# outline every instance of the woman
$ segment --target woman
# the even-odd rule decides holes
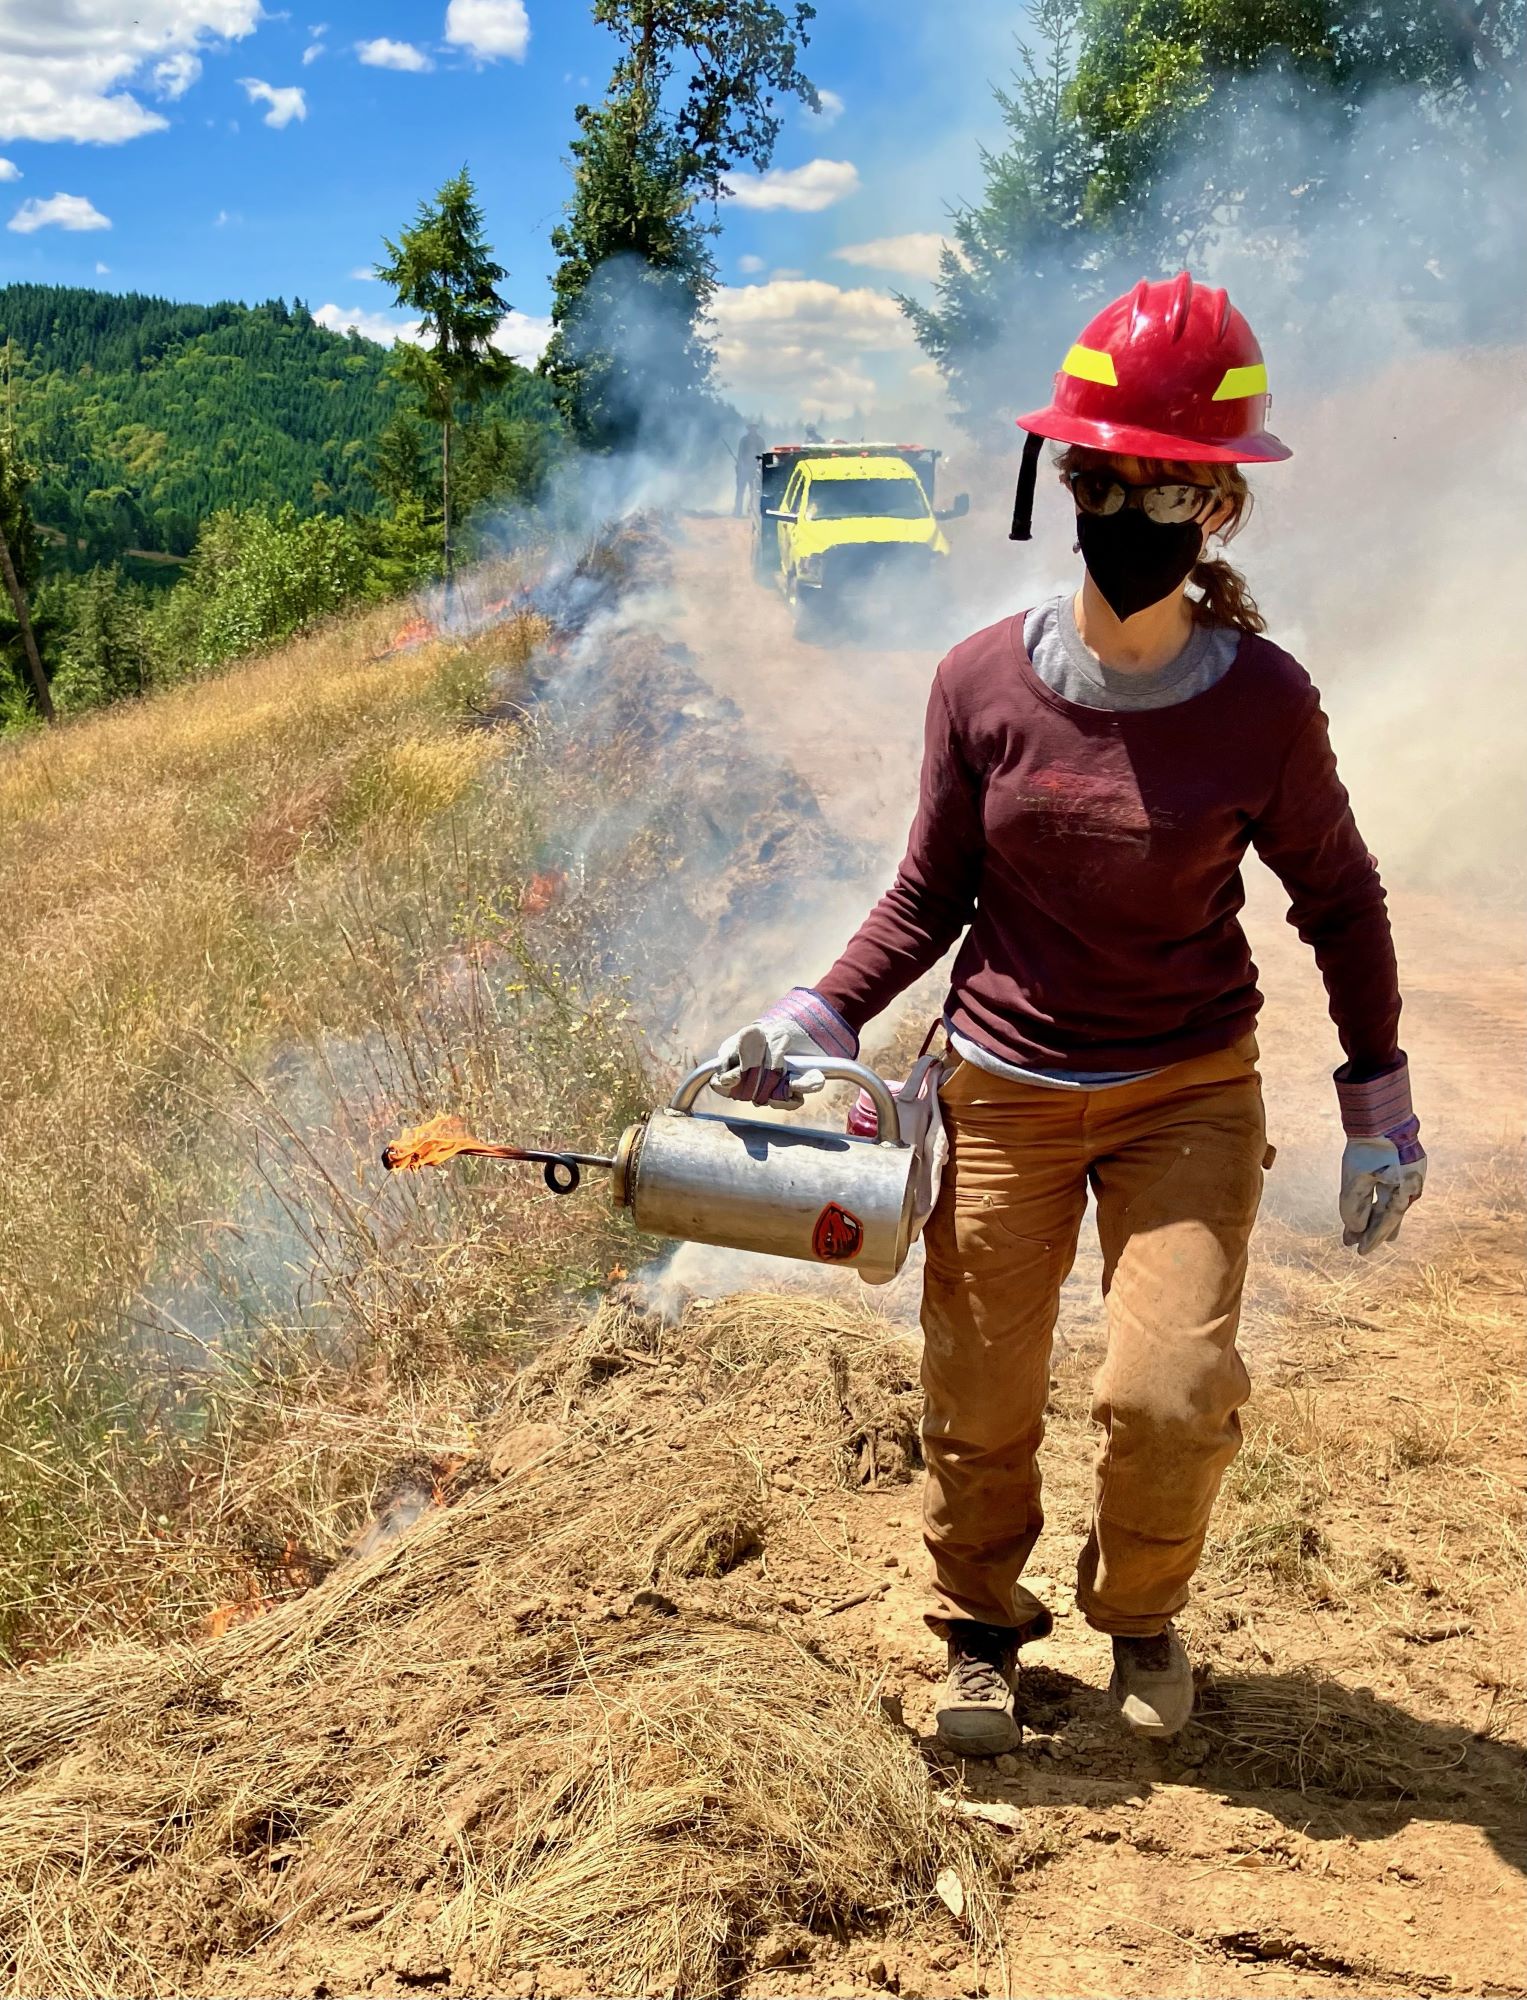
[[[717,1088],[756,1102],[801,1101],[783,1059],[857,1053],[859,1030],[963,936],[945,1012],[950,1046],[941,1091],[950,1161],[924,1240],[925,1533],[936,1581],[929,1622],[948,1639],[949,1671],[936,1712],[941,1738],[964,1755],[993,1755],[1014,1746],[1017,1648],[1051,1629],[1049,1614],[1019,1581],[1042,1522],[1037,1465],[1059,1288],[1071,1267],[1088,1188],[1095,1194],[1108,1312],[1108,1350],[1094,1387],[1093,1417],[1102,1429],[1092,1526],[1078,1563],[1078,1603],[1089,1624],[1113,1640],[1112,1698],[1128,1728],[1171,1737],[1192,1711],[1192,1672],[1171,1620],[1185,1603],[1250,1382],[1235,1343],[1248,1243],[1269,1162],[1252,1025],[1261,1002],[1240,922],[1242,858],[1251,846],[1289,890],[1291,920],[1316,954],[1347,1060],[1335,1075],[1346,1134],[1339,1204],[1346,1242],[1364,1253],[1392,1236],[1425,1175],[1398,1028],[1400,1002],[1384,894],[1338,778],[1317,694],[1300,665],[1272,644],[1242,578],[1205,543],[1235,534],[1251,503],[1239,465],[1289,456],[1265,427],[1267,373],[1253,332],[1226,297],[1182,275],[1138,286],[1095,318],[1064,359],[1051,406],[1019,420],[1028,433],[1013,534],[1025,539],[1041,440],[1056,440],[1085,568],[1080,591],[1001,622],[958,645],[939,666],[928,709],[919,806],[896,882],[816,987],[796,989],[723,1046]]]

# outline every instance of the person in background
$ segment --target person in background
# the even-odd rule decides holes
[[[1091,1406],[1101,1433],[1092,1521],[1077,1564],[1077,1605],[1112,1648],[1111,1697],[1126,1727],[1170,1738],[1192,1712],[1193,1675],[1172,1619],[1186,1603],[1250,1383],[1235,1341],[1250,1236],[1273,1151],[1267,1144],[1254,1024],[1262,1000],[1241,922],[1243,860],[1253,850],[1288,889],[1290,919],[1319,962],[1345,1058],[1335,1079],[1346,1139],[1337,1201],[1346,1243],[1365,1254],[1393,1237],[1426,1172],[1398,1028],[1401,1004],[1384,892],[1338,776],[1317,691],[1299,663],[1272,643],[1242,576],[1208,546],[1234,536],[1251,508],[1242,466],[1291,455],[1266,428],[1267,370],[1252,329],[1225,294],[1181,275],[1140,284],[1093,319],[1063,359],[1050,406],[1030,414],[1012,534],[1027,540],[1041,442],[1061,445],[1055,472],[1075,513],[1081,586],[976,633],[941,661],[928,705],[919,804],[896,880],[831,968],[722,1043],[716,1088],[755,1103],[801,1102],[785,1059],[856,1056],[861,1029],[961,939],[945,1010],[949,1046],[939,1091],[950,1142],[948,1168],[924,1237],[925,1538],[934,1570],[929,1622],[947,1640],[948,1672],[936,1707],[940,1738],[964,1755],[998,1754],[1018,1742],[1017,1650],[1051,1628],[1050,1613],[1020,1581],[1043,1522],[1038,1468],[1053,1330],[1090,1188],[1096,1202],[1109,1335]]]
[[[735,457],[736,485],[734,504],[734,518],[750,514],[757,507],[761,482],[759,456],[765,449],[765,442],[756,420],[751,419],[738,444]]]

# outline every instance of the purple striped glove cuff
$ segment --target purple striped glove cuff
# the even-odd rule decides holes
[[[1360,1083],[1344,1079],[1338,1070],[1335,1080],[1344,1131],[1349,1138],[1385,1138],[1396,1146],[1402,1164],[1412,1164],[1425,1157],[1419,1139],[1419,1122],[1413,1110],[1407,1061],[1402,1059],[1396,1068]]]
[[[783,1017],[793,1019],[824,1053],[848,1060],[856,1060],[859,1050],[859,1038],[838,1013],[814,988],[796,987],[766,1010],[760,1018],[765,1021]]]

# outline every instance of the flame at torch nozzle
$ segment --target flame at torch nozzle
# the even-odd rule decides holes
[[[579,1166],[613,1167],[616,1163],[612,1157],[561,1150],[540,1150],[481,1140],[469,1133],[460,1117],[443,1113],[405,1132],[383,1149],[382,1163],[389,1172],[410,1171],[441,1166],[460,1156],[475,1156],[543,1164],[547,1186],[555,1193],[570,1193],[580,1184]]]

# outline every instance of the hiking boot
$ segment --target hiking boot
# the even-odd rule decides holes
[[[1018,1634],[1014,1629],[959,1619],[948,1623],[948,1671],[934,1714],[939,1740],[946,1748],[966,1757],[991,1757],[1016,1749],[1022,1736],[1015,1714],[1014,1688],[1016,1676]]]
[[[1185,1649],[1170,1623],[1160,1634],[1147,1637],[1113,1637],[1114,1669],[1109,1692],[1127,1728],[1138,1736],[1163,1739],[1174,1737],[1188,1721],[1193,1706],[1194,1688],[1191,1669]]]

